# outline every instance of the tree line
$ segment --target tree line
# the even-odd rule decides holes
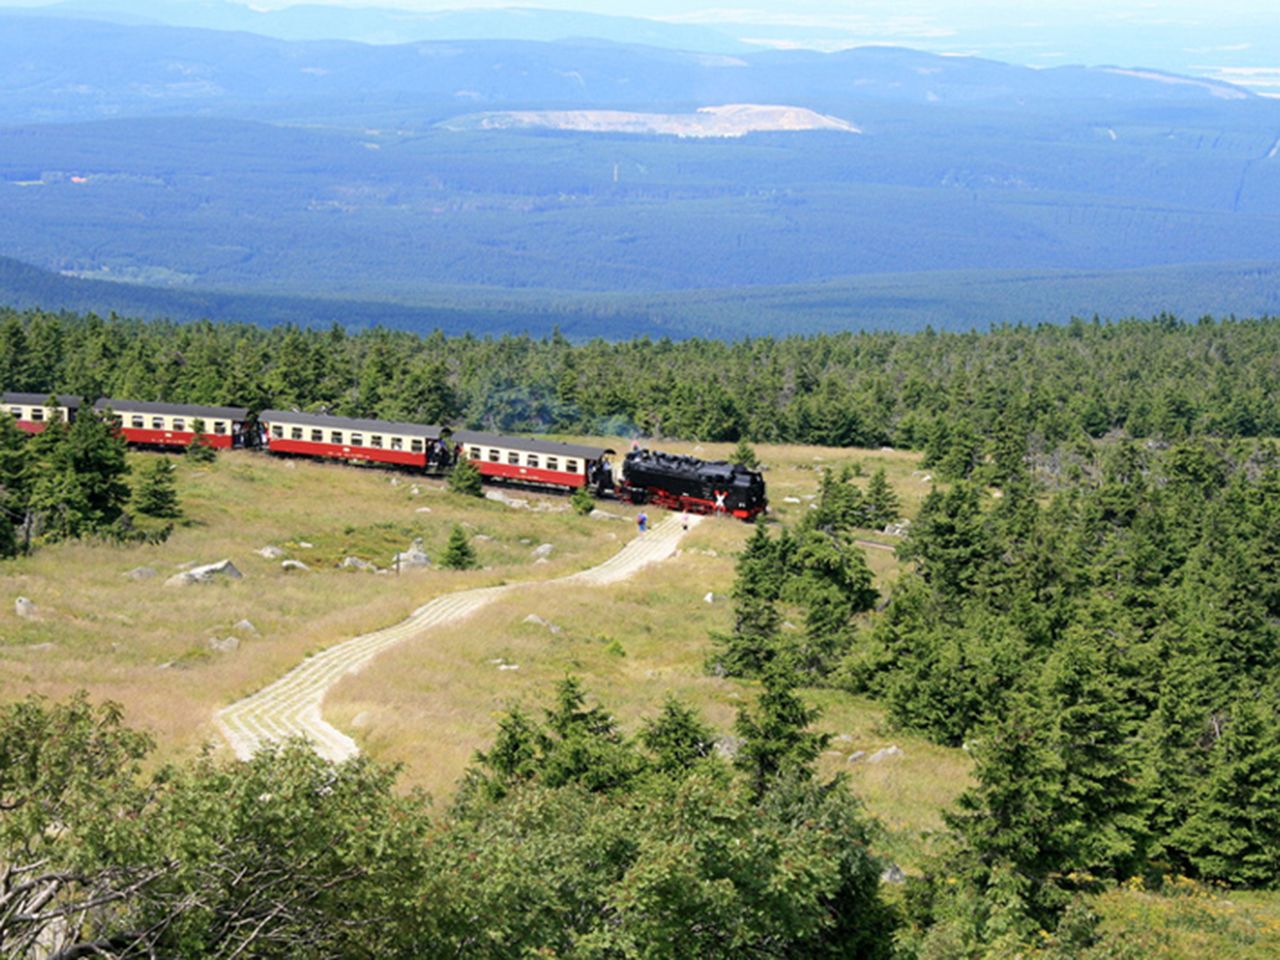
[[[268,408],[326,409],[333,413],[516,431],[633,433],[714,441],[746,440],[849,446],[892,446],[925,450],[946,476],[967,476],[993,459],[1008,438],[1029,439],[1031,452],[1043,455],[1113,433],[1174,441],[1190,436],[1251,437],[1280,435],[1280,320],[1154,320],[997,327],[985,333],[855,333],[726,341],[647,339],[572,343],[562,336],[445,337],[373,329],[356,332],[236,324],[147,322],[109,317],[9,310],[0,312],[0,384],[6,389]]]

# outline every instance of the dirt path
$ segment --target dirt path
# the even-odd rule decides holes
[[[455,624],[507,592],[550,584],[602,586],[625,580],[647,565],[672,556],[683,534],[680,518],[673,516],[628,543],[618,553],[594,568],[551,580],[475,589],[443,595],[425,604],[402,623],[337,644],[307,659],[279,679],[248,697],[219,710],[215,717],[216,726],[239,757],[247,760],[263,743],[295,736],[307,736],[321,756],[338,762],[359,753],[355,741],[325,721],[320,713],[326,692],[343,676],[359,671],[383,651],[443,624]],[[695,516],[688,518],[691,525],[702,519]]]

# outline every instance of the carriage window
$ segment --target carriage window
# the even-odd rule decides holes
[[[358,433],[351,433],[350,445],[354,446],[363,446],[363,435]]]
[[[291,439],[296,440],[301,440],[303,437],[303,429],[300,427],[291,427]]]
[[[469,458],[473,460],[480,460],[482,456],[480,447],[471,447],[469,450]]]
[[[546,463],[546,468],[550,470],[558,470],[559,464],[558,458],[554,457],[548,457]]]
[[[411,442],[411,451],[415,453],[421,453],[424,449],[424,442],[420,439],[413,439]]]
[[[279,439],[283,439],[283,427],[279,425],[271,425],[271,434],[273,438]]]
[[[164,430],[164,417],[153,417],[151,421],[151,427],[155,430]]]
[[[9,411],[12,416],[16,419],[22,419],[22,407],[11,407]]]
[[[403,450],[403,440],[399,437],[390,437],[390,450]]]
[[[500,451],[491,447],[488,451],[488,461],[496,463],[500,462]]]
[[[332,431],[330,435],[330,443],[341,445],[343,441],[342,436],[343,436],[341,431]]]
[[[507,455],[507,463],[513,465],[518,465],[520,457],[518,452],[511,451]]]
[[[44,420],[45,413],[44,408],[36,407],[32,409],[32,413],[31,420],[38,422]]]
[[[568,459],[565,463],[565,471],[572,473],[579,473],[579,468],[577,460]]]
[[[383,448],[383,437],[380,435],[372,435],[370,441],[371,447],[378,448]]]
[[[220,435],[226,435],[226,422],[222,421],[213,421],[213,433]]]
[[[310,442],[319,443],[323,442],[323,431],[319,429],[312,429],[310,433]]]
[[[538,455],[528,454],[526,458],[526,466],[535,468],[539,467],[539,460]]]
[[[131,416],[131,427],[136,428],[144,428],[144,418],[141,416]]]
[[[180,418],[175,418],[173,421],[173,430],[180,431],[185,431],[185,423],[184,419]]]

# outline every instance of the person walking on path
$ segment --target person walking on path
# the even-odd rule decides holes
[[[638,515],[636,520],[639,533],[643,533],[647,530],[648,518],[646,514],[642,510]]]

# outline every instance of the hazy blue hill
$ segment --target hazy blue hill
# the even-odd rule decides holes
[[[0,24],[17,53],[0,61],[0,253],[49,270],[178,291],[215,290],[261,296],[497,309],[501,325],[556,296],[587,309],[585,324],[597,331],[622,301],[631,323],[736,329],[759,307],[777,323],[790,296],[797,324],[946,322],[1019,308],[1054,314],[1029,277],[1063,297],[1058,312],[1137,312],[1271,309],[1265,282],[1245,282],[1237,302],[1202,296],[1218,264],[1275,263],[1280,245],[1280,102],[1183,78],[1078,68],[1031,70],[983,60],[876,47],[834,54],[772,52],[726,57],[601,42],[450,41],[381,46],[332,41],[294,43],[245,33],[8,15]],[[510,109],[613,109],[676,112],[729,102],[790,103],[849,120],[863,133],[760,133],[735,140],[442,128],[443,120]],[[1151,268],[1176,267],[1166,303],[1122,295],[1121,277],[1150,293]],[[960,276],[980,277],[973,297]]]
[[[254,33],[286,40],[338,39],[383,44],[431,40],[492,39],[548,41],[586,37],[676,49],[721,53],[742,52],[753,48],[722,32],[705,26],[677,24],[625,16],[609,16],[569,11],[513,7],[489,9],[418,12],[402,9],[302,4],[271,10],[257,10],[241,4],[208,0],[170,4],[154,0],[70,0],[40,8],[38,15],[97,19],[126,24],[151,24]]]

